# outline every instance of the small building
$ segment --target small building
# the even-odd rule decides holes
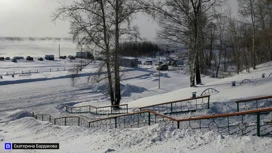
[[[45,59],[48,60],[54,60],[54,55],[45,55]]]
[[[120,66],[127,67],[138,67],[138,59],[134,58],[126,58],[122,57],[120,60]]]
[[[91,52],[76,52],[76,58],[80,58],[89,59],[94,59],[94,57]]]

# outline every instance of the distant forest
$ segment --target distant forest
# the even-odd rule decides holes
[[[130,56],[134,57],[141,56],[153,56],[157,53],[156,52],[161,50],[159,46],[156,44],[151,42],[145,41],[143,42],[125,42],[121,44],[120,45],[120,54],[123,56]]]

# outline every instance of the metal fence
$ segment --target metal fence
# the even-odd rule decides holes
[[[177,119],[157,113],[153,111],[149,110],[133,113],[124,114],[91,121],[88,120],[79,116],[72,116],[56,118],[52,120],[53,118],[47,119],[53,121],[53,125],[68,126],[80,126],[94,128],[133,128],[137,128],[149,125],[161,124],[174,127],[180,129],[186,129],[193,132],[196,131],[213,131],[225,134],[245,135],[262,136],[272,136],[272,108],[265,108],[261,109],[253,110],[248,111],[214,115],[189,118],[181,119]],[[32,115],[38,119],[42,118],[46,121],[45,116],[48,114],[36,115]]]
[[[96,120],[89,122],[89,127],[96,128],[137,128],[149,125],[157,124],[158,123],[168,125],[172,125],[176,122],[175,121],[173,118],[163,115],[157,113],[152,111],[141,111],[143,112],[139,112],[127,114],[116,116],[111,117],[102,119]]]
[[[201,96],[208,95],[212,93],[219,93],[219,91],[213,88],[208,88],[204,90],[201,94]]]
[[[97,115],[111,115],[120,114],[124,114],[128,113],[128,104],[123,104],[121,105],[116,105],[106,106],[98,107],[90,105],[78,106],[76,107],[66,105],[66,111],[69,113],[91,113]]]
[[[144,107],[139,107],[140,111],[146,110],[150,110],[163,114],[169,114],[182,113],[193,112],[197,110],[208,109],[210,108],[210,95],[206,95],[208,96],[201,96],[199,97],[186,99],[169,102],[153,105],[146,106]]]
[[[272,96],[267,96],[263,97],[260,97],[247,99],[239,100],[235,101],[237,105],[237,112],[241,111],[242,109],[242,111],[249,110],[253,108],[254,109],[263,108],[272,107]]]
[[[52,122],[52,118],[53,119],[51,115],[47,114],[36,114],[36,116],[33,112],[33,117],[39,120],[43,121],[47,121]]]
[[[211,131],[215,131],[221,133],[232,135],[232,134],[239,135],[268,136],[272,136],[272,108],[266,108],[264,109],[254,110],[242,112],[238,112],[227,114],[214,115],[210,116],[205,116],[178,120],[178,128],[182,128],[190,130]]]
[[[12,76],[17,75],[23,76],[26,75],[30,75],[34,73],[46,72],[50,72],[65,71],[69,71],[69,69],[64,67],[64,68],[62,67],[60,68],[56,68],[42,69],[38,70],[40,69],[32,70],[28,70],[20,71],[14,72],[16,71],[11,72],[7,72],[4,74],[1,75],[4,76],[10,76],[14,75]]]

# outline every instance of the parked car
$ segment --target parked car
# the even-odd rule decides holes
[[[18,59],[14,58],[13,57],[12,62],[17,62],[17,60]]]
[[[62,59],[66,59],[66,56],[61,56],[58,58]]]
[[[33,61],[33,57],[27,56],[26,59],[28,61]]]
[[[75,60],[75,57],[73,56],[69,56],[70,61],[71,60]]]
[[[43,58],[39,57],[41,58],[38,58],[39,61],[43,61]]]
[[[145,60],[144,65],[152,65],[154,63],[151,61],[146,61]]]
[[[6,57],[5,60],[10,60],[10,57]]]
[[[4,61],[6,59],[4,57],[0,57],[0,61]]]
[[[162,70],[160,71],[164,70],[168,70],[168,65],[164,64],[165,65],[159,65],[161,66],[157,67],[157,70]]]
[[[159,62],[155,63],[155,65],[160,65],[164,63],[162,62]]]

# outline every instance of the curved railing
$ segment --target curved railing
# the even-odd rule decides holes
[[[219,91],[213,88],[208,88],[204,90],[201,94],[201,96],[202,96],[212,93],[219,93]]]
[[[249,79],[245,79],[241,81],[240,84],[241,85],[249,83],[253,83],[254,82]]]

